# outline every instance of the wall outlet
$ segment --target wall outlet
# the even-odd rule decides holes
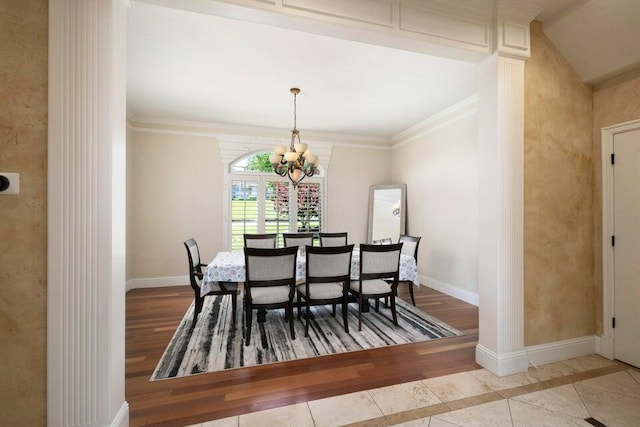
[[[19,173],[8,173],[0,172],[0,195],[11,194],[19,194]]]

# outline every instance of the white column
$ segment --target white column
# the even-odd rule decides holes
[[[121,0],[49,0],[49,81],[48,204],[48,284],[47,400],[48,426],[128,426],[128,406],[124,399],[124,195],[122,190],[124,179],[124,63],[116,58],[124,54],[124,5]]]
[[[480,310],[479,341],[476,351],[476,359],[479,364],[500,376],[525,371],[528,366],[528,357],[524,349],[523,242],[524,136],[524,60],[507,57],[496,54],[479,65],[479,95],[480,211],[479,301]]]

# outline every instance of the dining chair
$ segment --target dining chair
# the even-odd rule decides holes
[[[198,316],[202,309],[204,302],[204,298],[201,294],[201,289],[203,277],[202,268],[207,266],[201,263],[200,255],[198,246],[194,238],[192,238],[184,242],[188,255],[190,283],[193,290],[195,303],[193,320],[191,328],[195,326]],[[213,289],[204,296],[212,295],[230,295],[232,299],[232,320],[234,324],[236,320],[237,302],[237,296],[238,292],[237,283],[227,282],[217,282],[213,285]]]
[[[320,244],[322,247],[345,246],[348,244],[347,239],[348,233],[346,232],[328,233],[324,233],[320,232],[319,235]]]
[[[381,238],[383,239],[375,240],[371,243],[373,244],[376,245],[386,245],[391,244],[393,243],[391,238]]]
[[[284,247],[291,247],[295,246],[303,248],[307,246],[312,246],[313,244],[314,233],[283,233]]]
[[[274,249],[244,247],[244,252],[246,272],[245,287],[246,344],[250,344],[252,324],[252,313],[254,309],[266,309],[285,308],[285,319],[289,322],[291,338],[295,339],[293,311],[293,305],[296,282],[296,267],[298,248],[294,247]]]
[[[306,304],[305,323],[305,337],[309,337],[310,306],[315,305],[333,304],[333,316],[335,317],[335,305],[341,302],[344,327],[345,333],[349,332],[347,319],[351,269],[351,261],[354,244],[341,246],[323,247],[306,246],[306,268],[305,283],[297,285],[297,297],[298,321],[301,317],[302,299]]]
[[[359,319],[358,326],[360,332],[362,321],[362,310],[363,304],[366,299],[373,298],[377,300],[382,297],[389,297],[391,304],[391,309],[394,325],[398,326],[395,300],[397,293],[397,289],[399,277],[399,265],[401,252],[403,243],[386,245],[376,245],[360,244],[360,273],[359,280],[351,282],[350,288],[350,292],[356,296],[358,301],[358,315]],[[391,279],[390,284],[383,279]]]
[[[414,257],[417,268],[418,256],[418,249],[421,238],[422,237],[418,237],[406,235],[400,235],[398,243],[403,243],[402,250],[401,254]],[[411,300],[413,305],[416,306],[414,295],[413,283],[410,281],[403,281],[408,284],[410,293]]]
[[[268,234],[243,234],[244,242],[244,247],[253,248],[276,248],[278,233],[270,233]]]

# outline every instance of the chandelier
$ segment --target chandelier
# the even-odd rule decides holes
[[[292,131],[290,147],[278,146],[274,148],[274,153],[269,156],[269,160],[277,174],[282,177],[287,176],[292,183],[294,188],[307,176],[312,177],[317,171],[318,156],[311,153],[306,144],[302,143],[296,126],[297,118],[297,95],[301,90],[297,88],[291,88],[290,91],[294,96],[294,125]]]

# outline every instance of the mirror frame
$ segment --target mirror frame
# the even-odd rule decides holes
[[[400,226],[399,235],[405,234],[406,230],[406,184],[392,184],[390,185],[374,185],[370,186],[369,202],[368,225],[367,241],[370,245],[372,243],[373,227],[374,198],[376,190],[401,189],[401,207]]]

